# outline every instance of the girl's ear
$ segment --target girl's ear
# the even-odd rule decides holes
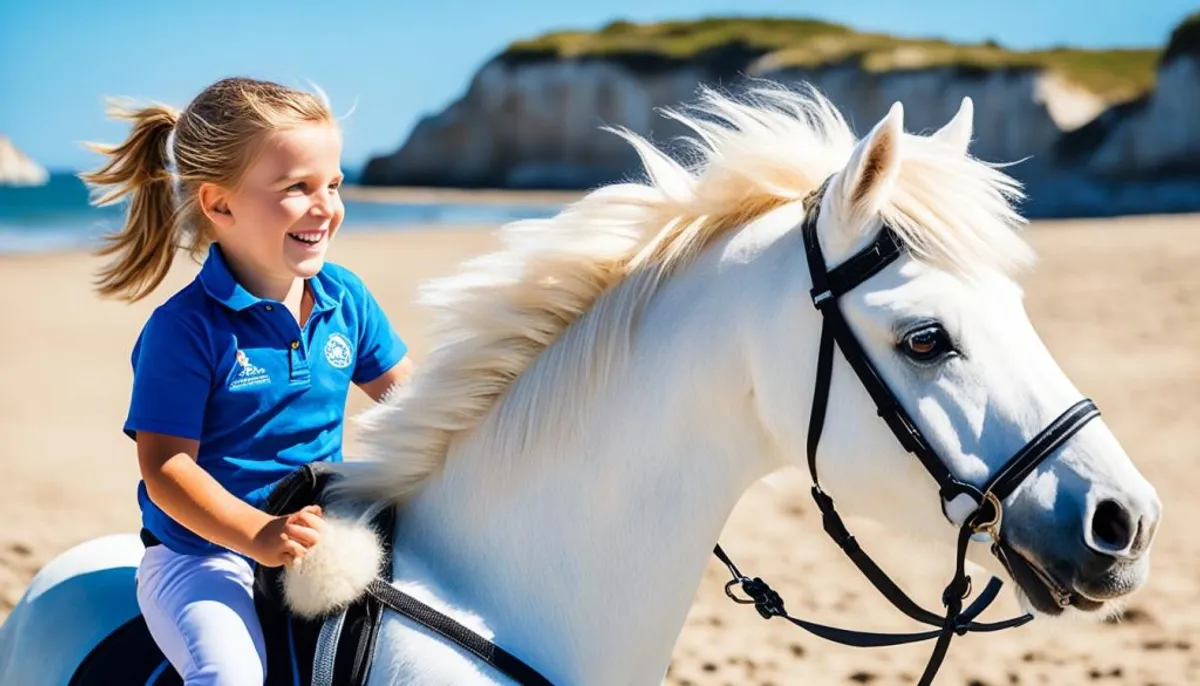
[[[200,207],[206,218],[216,226],[226,228],[232,226],[234,219],[228,204],[228,194],[226,190],[212,183],[203,183],[198,190],[198,200]]]

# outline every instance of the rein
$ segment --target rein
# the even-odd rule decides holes
[[[887,225],[873,243],[832,270],[826,268],[817,233],[821,200],[829,184],[829,178],[807,198],[802,230],[811,277],[813,305],[824,315],[807,443],[807,461],[813,485],[811,493],[822,515],[823,529],[885,598],[909,618],[935,628],[911,633],[874,633],[835,628],[790,616],[782,598],[761,579],[745,576],[718,543],[713,552],[733,576],[725,586],[726,596],[740,604],[752,604],[764,619],[780,617],[819,637],[853,647],[882,647],[937,640],[918,686],[931,684],[955,635],[992,632],[1024,625],[1034,618],[1027,614],[991,624],[974,621],[996,598],[1004,582],[994,577],[966,609],[963,602],[972,594],[971,577],[965,572],[966,551],[971,540],[992,540],[991,550],[1011,573],[1003,536],[1003,501],[1045,459],[1101,412],[1089,398],[1074,404],[1026,444],[980,488],[957,479],[935,452],[873,367],[838,307],[839,298],[879,273],[903,253],[901,241]],[[873,399],[880,415],[905,449],[915,455],[939,486],[943,515],[958,527],[955,573],[941,595],[945,613],[934,613],[918,605],[876,564],[847,529],[828,494],[820,487],[816,459],[828,403],[835,348],[839,349]],[[449,639],[519,684],[544,686],[552,683],[523,661],[445,615],[393,587],[383,579],[375,579],[367,591],[380,603]],[[948,503],[967,497],[975,506],[960,525],[945,512]],[[1050,588],[1059,605],[1070,605],[1071,594]],[[732,589],[739,584],[746,597],[738,597]],[[330,633],[338,631],[341,625],[331,620]]]
[[[835,628],[795,618],[786,612],[782,598],[761,579],[745,577],[718,544],[713,553],[728,567],[733,579],[724,586],[727,596],[740,604],[753,604],[763,618],[780,617],[822,638],[854,647],[883,647],[937,639],[918,686],[928,686],[941,666],[953,636],[973,632],[991,632],[1024,625],[1034,618],[1028,614],[995,623],[980,623],[973,620],[995,600],[1003,582],[994,577],[971,605],[963,609],[964,602],[971,594],[971,579],[964,566],[970,540],[992,540],[991,552],[1010,570],[1002,529],[1004,499],[1047,457],[1101,412],[1089,398],[1075,403],[1018,451],[980,488],[957,479],[935,452],[876,371],[851,330],[838,305],[839,298],[879,273],[903,253],[901,241],[886,224],[874,242],[832,270],[826,268],[817,233],[821,202],[830,179],[806,199],[806,213],[802,230],[811,277],[813,305],[824,315],[807,443],[807,458],[812,484],[811,494],[821,512],[824,530],[882,595],[909,618],[938,628],[915,633],[872,633]],[[944,615],[928,611],[909,598],[866,553],[845,526],[830,497],[820,487],[816,459],[828,403],[835,347],[839,348],[876,405],[878,413],[906,450],[916,456],[938,485],[944,517],[959,526],[954,576],[942,592]],[[975,504],[960,526],[945,511],[950,502],[966,497]],[[1070,594],[1050,589],[1059,605],[1070,605]],[[747,598],[736,597],[731,588],[740,584]]]

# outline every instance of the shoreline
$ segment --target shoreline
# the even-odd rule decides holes
[[[1072,217],[1029,220],[1022,229],[1023,234],[1028,235],[1043,232],[1114,223],[1149,224],[1168,224],[1179,230],[1200,229],[1200,213],[1162,213],[1126,215],[1107,217]],[[506,221],[448,221],[444,222],[394,221],[365,221],[359,224],[351,220],[339,231],[343,239],[352,236],[376,236],[417,233],[449,233],[485,230],[497,231],[510,221],[517,221],[519,216]],[[101,236],[94,235],[89,237],[36,248],[10,250],[0,249],[0,263],[33,261],[43,257],[77,254],[93,256],[101,245]],[[401,198],[418,197],[416,189],[385,189],[371,194],[370,198],[355,197],[354,201],[381,204],[399,202]],[[465,207],[490,201],[463,202],[466,197],[502,197],[510,191],[476,191],[447,190],[445,197],[450,202],[462,202]],[[530,194],[530,198],[539,198],[542,206],[551,206],[570,201],[573,196],[565,194],[555,195]],[[495,204],[516,206],[529,204],[515,201]],[[442,204],[441,199],[430,200],[428,204]]]
[[[338,231],[335,243],[359,237],[401,235],[414,233],[420,234],[427,233],[434,235],[493,231],[498,230],[503,224],[489,223],[464,223],[448,222],[444,224],[396,223],[381,223],[375,222],[356,226],[344,227]],[[35,262],[43,258],[79,256],[101,262],[109,258],[95,254],[101,245],[99,239],[93,239],[92,243],[50,247],[33,250],[5,251],[0,249],[0,265],[6,262],[17,263]],[[177,254],[177,261],[186,257],[186,251],[180,250]]]
[[[584,196],[587,191],[524,190],[496,189],[478,189],[447,187],[397,186],[365,186],[353,184],[342,185],[343,199],[361,202],[380,203],[426,204],[451,203],[490,205],[560,205],[572,202]]]

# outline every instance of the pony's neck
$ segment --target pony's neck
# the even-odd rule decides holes
[[[746,275],[760,270],[717,270],[718,256],[705,256],[661,290],[642,314],[626,358],[589,402],[585,421],[550,438],[533,438],[521,454],[504,454],[506,441],[493,440],[497,412],[475,432],[454,443],[444,470],[402,509],[396,536],[396,569],[419,568],[427,576],[409,581],[437,584],[448,603],[471,611],[502,646],[527,659],[555,682],[581,684],[660,683],[712,548],[737,499],[754,482],[778,466],[778,452],[760,428],[740,340],[747,296]],[[547,386],[540,393],[571,392]]]

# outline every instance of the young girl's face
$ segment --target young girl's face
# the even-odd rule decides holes
[[[230,221],[218,223],[215,228],[221,248],[243,266],[253,269],[259,276],[273,279],[308,278],[319,272],[324,262],[327,247],[342,222],[345,210],[338,191],[343,179],[340,165],[341,133],[334,125],[310,124],[271,134],[254,162],[245,172],[238,188],[226,195]]]

